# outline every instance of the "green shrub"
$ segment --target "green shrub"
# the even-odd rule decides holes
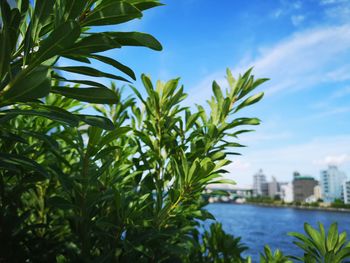
[[[284,255],[279,249],[276,249],[274,253],[273,253],[268,245],[265,245],[263,255],[261,252],[260,257],[260,263],[292,263],[292,262],[289,257]]]
[[[293,243],[303,250],[305,256],[301,257],[292,257],[299,261],[309,263],[317,262],[332,263],[336,263],[345,262],[343,261],[350,258],[350,242],[347,241],[347,236],[345,232],[339,234],[338,230],[337,223],[333,223],[330,227],[327,235],[325,231],[324,226],[319,222],[319,230],[313,228],[309,224],[305,223],[304,228],[307,235],[302,234],[293,232],[288,234],[298,239]]]

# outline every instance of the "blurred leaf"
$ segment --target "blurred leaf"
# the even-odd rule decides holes
[[[109,57],[107,57],[99,55],[90,55],[90,57],[100,61],[104,63],[108,64],[121,71],[130,77],[134,80],[136,80],[136,77],[133,71],[133,70],[119,62]]]
[[[148,34],[137,32],[107,32],[107,35],[108,34],[114,38],[119,43],[124,46],[142,46],[150,48],[158,51],[162,50],[162,46],[161,45],[154,37]]]
[[[0,153],[0,166],[3,168],[11,170],[16,169],[22,169],[26,170],[35,171],[45,176],[46,177],[48,176],[47,173],[39,164],[32,160],[23,156],[15,155],[14,154]]]
[[[41,45],[37,53],[35,53],[32,64],[38,64],[58,54],[63,51],[67,48],[73,45],[80,35],[80,27],[78,23],[72,20],[69,20],[57,28],[46,38],[41,42]]]
[[[6,86],[2,92],[2,95],[0,99],[0,103],[6,104],[4,103],[23,101],[28,101],[32,99],[40,98],[46,96],[50,91],[50,82],[48,77],[49,73],[48,68],[44,67],[38,67],[38,68],[28,73],[24,72],[20,74],[11,82]]]
[[[55,67],[56,69],[74,73],[90,76],[97,77],[104,77],[122,81],[129,82],[128,80],[122,77],[118,76],[108,73],[100,71],[94,68],[82,66],[73,66],[69,67]]]
[[[128,21],[133,19],[142,17],[142,13],[138,9],[131,5],[123,1],[102,1],[102,3],[93,9],[82,22],[82,26],[91,26],[112,25],[117,24]]]
[[[57,87],[52,87],[52,92],[55,93],[71,98],[86,102],[94,103],[109,104],[113,104],[118,102],[118,96],[112,90],[104,88],[79,88]]]
[[[80,120],[90,125],[99,127],[100,128],[108,130],[113,130],[115,127],[112,122],[108,119],[104,117],[94,115],[90,115],[78,114],[74,116],[78,116]]]

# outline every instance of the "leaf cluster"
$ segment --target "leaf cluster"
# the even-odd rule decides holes
[[[221,177],[226,172],[225,167],[231,162],[227,157],[239,144],[227,141],[226,137],[242,126],[252,124],[249,120],[241,122],[231,118],[233,111],[225,113],[226,117],[214,125],[211,119],[205,117],[204,107],[199,106],[194,112],[180,105],[186,95],[177,78],[166,83],[158,82],[154,85],[149,77],[142,75],[142,79],[147,95],[143,98],[136,88],[132,88],[140,102],[133,97],[123,98],[121,89],[111,86],[119,101],[115,104],[106,106],[93,105],[100,114],[113,122],[114,129],[108,130],[95,126],[63,124],[55,118],[48,119],[40,115],[20,115],[3,124],[4,135],[12,140],[1,141],[0,148],[4,153],[1,159],[2,201],[2,241],[8,240],[2,252],[9,259],[16,253],[18,260],[39,260],[64,262],[68,260],[87,261],[156,262],[182,261],[186,259],[196,241],[192,233],[197,229],[200,221],[215,218],[203,207],[207,204],[201,195],[208,184],[228,182]],[[230,246],[238,246],[234,253],[238,257],[244,249],[239,244],[239,239],[234,239],[223,233],[220,226],[213,226],[214,239],[204,233],[204,247],[213,247],[212,257],[222,258],[221,254],[215,254],[214,242],[229,252]],[[53,93],[46,97],[46,103],[41,109],[48,107],[81,115],[82,103]],[[219,107],[216,112],[224,116],[221,110],[225,107]],[[27,110],[28,105],[20,105],[21,110]],[[213,111],[209,106],[208,116]],[[213,129],[217,136],[211,135]]]

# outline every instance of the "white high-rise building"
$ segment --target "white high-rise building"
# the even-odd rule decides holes
[[[343,183],[343,196],[344,200],[343,200],[345,204],[350,204],[350,181],[347,181]]]
[[[267,183],[268,189],[268,194],[272,199],[275,198],[275,197],[280,195],[280,189],[279,184],[274,176],[272,176],[272,181]]]
[[[345,173],[338,170],[337,166],[333,165],[330,165],[327,170],[321,171],[320,180],[320,184],[322,192],[322,196],[324,200],[324,202],[332,202],[336,199],[342,199],[343,187],[343,183],[345,182],[346,178],[346,177]]]
[[[281,184],[281,198],[284,202],[289,203],[294,201],[293,196],[293,184],[291,182],[287,183]]]
[[[256,196],[262,196],[268,194],[265,192],[267,192],[265,188],[267,188],[267,184],[266,177],[263,173],[262,169],[260,169],[253,177],[253,195]]]

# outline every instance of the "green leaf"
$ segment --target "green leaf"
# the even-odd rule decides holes
[[[114,104],[118,102],[118,97],[116,93],[109,89],[105,88],[93,88],[95,87],[87,88],[80,88],[58,87],[52,87],[52,92],[55,93],[71,98],[81,101],[93,103],[108,104]]]
[[[248,87],[242,91],[240,95],[239,94],[239,98],[242,98],[257,87],[258,86],[269,80],[268,78],[261,78],[263,79],[258,79],[253,82],[250,87]]]
[[[53,67],[56,69],[74,73],[91,76],[98,77],[104,77],[127,82],[131,82],[126,79],[122,77],[107,73],[106,73],[90,67],[80,66],[72,66],[70,67]]]
[[[160,6],[164,5],[163,4],[158,2],[159,1],[151,1],[135,0],[136,1],[130,0],[127,2],[131,3],[141,11],[155,7]]]
[[[45,39],[41,43],[41,45],[37,53],[35,53],[32,63],[34,64],[38,64],[50,58],[59,54],[67,48],[73,45],[76,40],[77,40],[81,33],[79,24],[73,20],[69,20],[57,28]]]
[[[160,43],[152,36],[148,34],[137,32],[105,32],[111,36],[123,46],[142,46],[147,47],[151,49],[159,51],[163,49]]]
[[[0,81],[9,69],[11,53],[10,44],[10,40],[7,34],[3,31],[4,32],[0,32]]]
[[[45,24],[46,21],[49,17],[53,9],[55,2],[55,0],[38,0],[36,1],[35,2],[35,6],[33,15],[29,25],[26,32],[24,42],[25,43],[24,50],[24,61],[26,61],[28,56],[30,53],[33,46],[37,41],[38,37],[41,30]]]
[[[4,153],[0,153],[0,167],[11,170],[16,169],[14,170],[21,169],[35,171],[45,176],[45,177],[48,176],[46,171],[36,162],[28,158],[22,156],[11,154]]]
[[[237,106],[234,112],[238,112],[241,109],[245,107],[253,104],[258,102],[259,101],[263,98],[264,94],[263,92],[256,94],[248,98],[241,103]]]
[[[325,255],[326,254],[326,250],[324,246],[324,240],[322,240],[321,235],[316,229],[312,228],[309,224],[305,223],[304,226],[305,232],[310,236],[311,240],[311,241],[318,250],[319,252],[320,250],[321,255]]]
[[[109,57],[107,57],[99,55],[90,55],[89,57],[100,61],[104,63],[108,64],[121,71],[130,77],[134,80],[136,80],[136,77],[133,71],[133,70],[119,62]]]
[[[80,120],[86,123],[87,124],[94,126],[107,130],[113,130],[115,127],[113,123],[107,118],[99,116],[93,115],[88,115],[78,114],[74,116],[78,116]]]
[[[90,12],[87,16],[82,22],[82,26],[91,26],[112,25],[117,24],[128,21],[133,19],[142,17],[142,13],[138,9],[131,5],[123,1],[113,1],[104,1]]]
[[[90,86],[105,88],[109,88],[108,87],[100,83],[94,81],[86,80],[70,80],[55,74],[53,77],[58,80],[65,82],[74,83],[82,84]]]
[[[3,25],[4,28],[8,28],[10,26],[11,14],[11,8],[7,1],[5,0],[0,2],[1,17],[1,21]]]
[[[338,230],[337,223],[333,223],[330,227],[327,238],[326,243],[327,247],[327,251],[335,250],[334,249],[338,242],[339,237],[338,232]]]
[[[215,80],[212,85],[212,88],[216,99],[220,106],[222,103],[223,99],[223,95],[220,87]]]
[[[0,117],[3,113],[3,115],[7,115],[15,117],[15,116],[19,115],[34,116],[38,116],[43,117],[63,123],[72,126],[77,126],[78,124],[78,118],[74,115],[65,110],[62,109],[57,107],[51,106],[40,105],[36,105],[37,108],[35,109],[24,110],[20,109],[15,109],[5,110],[0,112]]]
[[[20,74],[11,82],[6,86],[2,92],[0,99],[0,103],[5,103],[23,101],[28,101],[34,99],[43,97],[49,94],[50,90],[50,82],[48,76],[50,72],[47,67],[39,67],[35,69],[37,70],[31,71],[27,75],[25,71]]]
[[[102,52],[108,50],[116,48],[120,48],[121,46],[118,42],[106,34],[104,33],[95,33],[91,35],[83,38],[76,43],[70,48],[65,50],[61,53],[64,55],[70,54],[71,55],[88,55],[94,53]]]
[[[103,137],[100,142],[99,146],[102,148],[104,145],[108,144],[114,140],[117,140],[120,136],[124,135],[132,129],[129,127],[120,127],[108,133],[104,136]]]
[[[66,9],[65,10],[65,15],[67,19],[74,19],[81,15],[85,8],[88,2],[89,1],[83,0],[65,0],[65,4],[64,5]]]

